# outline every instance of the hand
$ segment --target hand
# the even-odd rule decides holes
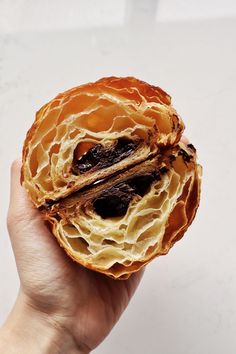
[[[138,272],[125,281],[117,281],[84,268],[72,261],[59,246],[56,240],[44,223],[39,211],[34,208],[24,190],[20,185],[20,162],[13,162],[11,173],[11,194],[8,218],[8,227],[21,284],[18,298],[15,306],[3,330],[6,343],[9,336],[15,334],[18,350],[11,352],[15,353],[88,353],[101,343],[113,327],[128,304],[139,283],[143,272]],[[30,340],[34,334],[37,338],[37,348],[29,350]],[[19,345],[25,345],[28,351],[19,350]],[[24,336],[24,343],[20,340]]]

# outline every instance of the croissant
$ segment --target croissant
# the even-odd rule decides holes
[[[37,112],[35,121],[27,134],[23,148],[21,181],[34,204],[41,212],[53,234],[69,256],[75,261],[88,268],[107,275],[115,279],[125,279],[156,257],[168,253],[173,244],[181,238],[193,220],[200,201],[201,166],[197,162],[196,150],[192,144],[187,144],[181,140],[184,128],[183,122],[171,104],[171,97],[161,89],[132,77],[121,78],[110,77],[74,88],[58,95]]]

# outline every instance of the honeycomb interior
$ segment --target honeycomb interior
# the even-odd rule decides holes
[[[117,263],[127,266],[136,261],[141,261],[150,257],[162,249],[162,242],[168,219],[182,193],[185,185],[192,180],[193,172],[186,173],[186,167],[183,161],[182,157],[178,156],[172,167],[167,173],[162,176],[161,180],[153,182],[146,194],[142,197],[138,195],[134,196],[125,215],[121,217],[113,217],[104,219],[95,212],[92,206],[92,200],[72,205],[67,217],[60,220],[52,217],[51,222],[55,224],[57,234],[65,247],[71,249],[75,258],[82,259],[84,263],[91,264],[99,269],[108,269]]]
[[[147,99],[139,94],[136,88],[117,90],[106,87],[103,93],[93,87],[89,87],[87,92],[83,92],[83,88],[79,87],[59,96],[43,107],[37,114],[35,123],[28,134],[27,145],[24,151],[23,158],[24,165],[23,170],[23,183],[37,207],[43,204],[48,200],[55,199],[70,194],[70,189],[78,189],[81,183],[86,182],[84,178],[79,178],[71,172],[71,168],[75,152],[81,156],[91,147],[99,143],[106,147],[113,144],[120,138],[139,139],[144,141],[143,147],[125,159],[127,166],[144,159],[157,149],[157,145],[171,144],[176,140],[179,133],[177,126],[181,124],[174,109],[169,105],[151,98]],[[115,165],[116,170],[122,169],[124,161],[120,161]],[[107,167],[105,172],[108,176],[115,167]]]

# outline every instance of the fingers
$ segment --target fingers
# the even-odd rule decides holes
[[[21,161],[19,160],[15,160],[12,165],[11,168],[11,178],[10,199],[9,212],[15,216],[19,217],[23,215],[25,219],[26,218],[28,219],[33,215],[35,215],[35,210],[27,195],[26,191],[23,188],[20,183],[21,165]],[[27,208],[27,212],[26,214],[26,210]]]
[[[186,136],[182,136],[180,141],[184,143],[185,145],[189,144],[189,141],[187,137]]]
[[[11,174],[10,197],[10,201],[8,213],[8,226],[10,229],[18,227],[20,223],[21,228],[25,226],[33,219],[38,217],[36,209],[33,206],[28,197],[26,192],[23,188],[20,183],[20,179],[21,161],[19,160],[15,160],[12,165],[11,170]]]
[[[19,159],[13,162],[11,169],[11,182],[10,201],[7,221],[9,233],[12,245],[16,258],[24,258],[24,261],[27,261],[27,255],[31,254],[31,258],[37,255],[46,259],[61,257],[62,251],[46,226],[40,212],[35,208],[25,190],[20,183],[20,177],[21,163]]]

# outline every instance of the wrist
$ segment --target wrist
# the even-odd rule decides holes
[[[88,354],[88,352],[79,349],[69,332],[58,323],[49,315],[39,311],[31,306],[25,295],[21,291],[14,306],[14,307],[7,320],[0,332],[0,352],[6,352],[10,354],[15,354],[19,353],[26,354],[30,353],[33,354]]]

